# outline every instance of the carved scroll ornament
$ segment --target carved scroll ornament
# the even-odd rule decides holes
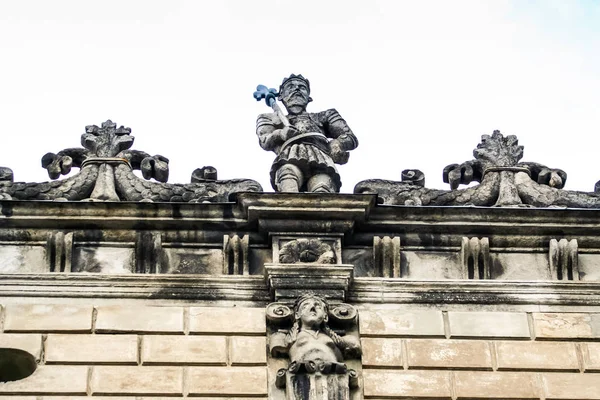
[[[483,135],[481,142],[474,151],[475,159],[461,164],[452,164],[443,169],[443,180],[451,185],[451,190],[440,190],[421,187],[419,183],[415,182],[406,174],[408,170],[402,173],[408,177],[401,182],[375,179],[359,182],[354,189],[354,193],[376,193],[384,204],[421,206],[422,205],[440,206],[457,205],[493,206],[523,206],[546,207],[550,206],[588,208],[600,208],[600,194],[563,190],[567,176],[564,171],[547,167],[537,163],[519,161],[523,156],[523,146],[519,146],[516,136],[510,135],[505,137],[498,131],[494,131],[492,135]],[[461,184],[467,184],[479,181],[479,185],[463,189],[456,189]]]
[[[82,148],[69,148],[56,153],[48,153],[42,157],[42,167],[47,169],[50,178],[55,179],[70,173],[73,166],[80,169],[78,173],[66,179],[49,182],[35,183],[12,182],[12,170],[0,167],[0,199],[37,200],[55,200],[130,201],[177,202],[219,202],[228,201],[229,195],[238,192],[260,192],[263,188],[255,181],[247,179],[225,180],[216,180],[216,170],[211,167],[195,170],[192,179],[193,183],[185,184],[172,184],[166,183],[169,174],[168,159],[159,155],[151,155],[142,151],[130,150],[134,140],[130,128],[119,127],[109,119],[100,126],[92,125],[86,127],[86,131],[81,137]],[[137,177],[132,171],[140,170],[144,179]],[[153,178],[157,181],[148,181]]]

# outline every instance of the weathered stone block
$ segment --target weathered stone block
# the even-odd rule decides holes
[[[585,370],[589,372],[590,371],[600,372],[600,343],[583,343],[582,348]]]
[[[192,307],[190,310],[190,333],[234,333],[257,334],[266,334],[265,310],[261,308],[232,308],[210,307]]]
[[[455,368],[492,369],[492,363],[490,349],[488,342],[482,341],[438,340],[430,339],[432,340],[407,340],[408,358],[408,362],[409,368]]]
[[[399,310],[385,310],[361,310],[359,322],[360,330],[361,335],[402,336],[444,336],[444,325],[441,311],[404,312]]]
[[[183,368],[177,367],[159,367],[155,366],[151,367],[143,366],[128,367],[122,366],[97,366],[93,368],[91,383],[91,389],[94,394],[110,394],[145,395],[156,394],[169,395],[182,394],[183,390]]]
[[[527,338],[531,337],[526,313],[499,312],[448,312],[451,337],[485,337],[516,338],[520,337]]]
[[[249,395],[247,396],[263,395],[267,394],[267,367],[193,367],[189,369],[189,395],[217,395],[227,396],[229,395],[238,396]]]
[[[545,398],[549,400],[552,399],[600,399],[600,374],[554,373],[542,374],[542,380],[545,387]]]
[[[492,253],[491,256],[493,269],[492,274],[493,279],[498,280],[547,280],[551,279],[548,258],[548,254],[522,253]]]
[[[440,399],[451,399],[451,393],[450,372],[434,371],[416,371],[388,370],[373,370],[367,369],[363,371],[364,391],[365,396],[392,398],[417,398]]]
[[[153,332],[176,333],[183,333],[183,329],[184,325],[183,321],[184,317],[183,308],[179,307],[133,307],[111,306],[102,306],[97,308],[97,313],[96,332]]]
[[[534,313],[533,318],[536,338],[543,339],[584,338],[593,338],[600,337],[600,314],[568,313]]]
[[[524,372],[494,372],[464,371],[457,371],[455,376],[456,380],[456,394],[458,399],[482,399],[486,398],[509,399],[540,399],[541,390],[538,386],[535,374]]]
[[[134,250],[131,248],[119,248],[88,246],[75,246],[73,250],[73,257],[72,272],[84,272],[110,274],[128,274],[134,272]]]
[[[515,341],[509,342],[496,342],[498,369],[525,369],[548,370],[579,370],[579,364],[577,356],[577,351],[574,343],[530,342],[532,341],[519,342]]]
[[[33,374],[25,379],[17,381],[7,382],[0,385],[0,394],[37,394],[41,393],[56,394],[76,394],[85,395],[87,388],[88,367],[84,366],[46,366],[39,366]]]
[[[403,367],[402,350],[402,339],[384,338],[362,338],[361,341],[363,355],[362,356],[362,362],[364,366],[387,367]]]
[[[42,246],[18,245],[2,245],[0,248],[0,273],[4,274],[43,273],[48,272],[48,266],[45,260],[46,254],[45,248]]]
[[[225,365],[227,362],[227,353],[226,338],[223,336],[184,336],[162,335],[149,335],[143,337],[142,354],[142,360],[143,364],[150,363],[195,364],[214,364]]]
[[[187,248],[163,248],[166,261],[162,273],[179,274],[206,274],[215,275],[222,274],[223,270],[223,251],[219,249]]]
[[[34,396],[0,396],[0,400],[38,400],[38,397]],[[66,399],[66,397],[57,397],[53,396],[52,399],[62,400]],[[76,397],[70,396],[67,398],[71,399],[79,399]],[[78,398],[81,399],[83,398]]]
[[[77,335],[51,334],[47,336],[46,345],[46,354],[45,358],[47,363],[94,363],[137,364],[137,335]]]
[[[460,266],[461,262],[460,257],[460,253],[454,252],[434,252],[420,251],[416,252],[410,251],[404,251],[402,255],[406,258],[408,278],[413,279],[433,280],[456,279],[463,279]]]
[[[36,305],[7,305],[5,309],[5,332],[56,332],[67,331],[90,332],[92,327],[92,306],[73,306],[56,304]]]
[[[230,338],[230,360],[232,365],[239,365],[248,364],[252,365],[261,364],[266,364],[267,358],[266,337],[255,337],[235,336]]]
[[[38,361],[41,353],[42,345],[42,334],[0,334],[0,348],[10,348],[23,350],[33,355]]]

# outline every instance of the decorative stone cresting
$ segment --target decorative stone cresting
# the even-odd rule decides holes
[[[261,192],[262,188],[257,182],[250,179],[216,180],[216,170],[212,167],[205,167],[194,171],[192,178],[193,183],[185,184],[168,184],[168,159],[159,155],[152,156],[144,152],[136,150],[129,150],[134,140],[130,128],[119,127],[109,119],[99,127],[95,125],[86,126],[86,131],[81,138],[82,148],[69,148],[56,153],[48,153],[42,157],[42,166],[47,169],[50,179],[56,179],[63,175],[69,174],[73,167],[80,168],[80,172],[66,179],[52,182],[34,183],[12,182],[12,171],[7,168],[0,168],[0,199],[39,200],[137,201],[170,202],[219,202],[228,201],[230,195],[239,192]],[[145,179],[139,179],[132,170],[140,170]],[[158,182],[148,181],[153,178]]]
[[[516,136],[512,135],[505,137],[498,131],[494,131],[492,135],[483,135],[481,142],[474,151],[475,159],[461,164],[452,164],[444,168],[443,175],[444,181],[450,184],[451,190],[428,189],[420,186],[425,177],[417,177],[416,172],[412,174],[414,178],[403,172],[403,182],[375,179],[367,180],[357,183],[354,193],[376,193],[383,204],[420,206],[425,205],[439,206],[454,205],[495,206],[503,207],[512,206],[525,206],[546,207],[550,206],[588,208],[600,208],[600,194],[562,190],[566,181],[567,176],[564,171],[547,167],[537,163],[519,161],[523,155],[523,146],[519,146]],[[481,184],[465,189],[457,189],[460,184],[468,184],[474,181]]]
[[[358,386],[358,376],[356,371],[349,369],[344,361],[359,358],[361,354],[360,343],[357,336],[349,333],[353,328],[355,334],[357,311],[353,306],[346,304],[329,305],[326,300],[313,294],[306,294],[296,299],[293,309],[282,303],[272,303],[267,308],[266,315],[268,324],[271,331],[269,338],[269,352],[271,357],[289,357],[288,367],[278,370],[275,381],[276,387],[285,391],[287,400],[313,400],[326,398],[332,400],[350,399],[350,390]],[[336,324],[341,330],[334,330],[329,323]]]

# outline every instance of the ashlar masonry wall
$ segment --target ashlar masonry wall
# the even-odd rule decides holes
[[[0,384],[0,395],[18,395],[65,396],[208,396],[226,396],[262,398],[267,396],[266,346],[264,310],[259,308],[152,306],[114,306],[27,304],[10,304],[3,307],[3,328],[0,337],[0,347],[22,349],[34,355],[39,361],[39,367],[33,375],[22,380]]]
[[[151,305],[106,305],[26,303],[14,300],[2,307],[2,329],[0,347],[23,349],[39,359],[39,367],[33,375],[22,380],[0,384],[0,394],[14,400],[24,398],[61,399],[106,396],[130,399],[142,397],[197,397],[239,399],[274,398],[269,380],[265,318],[264,307],[165,305],[150,301]],[[446,312],[443,306],[427,310],[398,305],[359,304],[359,328],[363,348],[361,390],[367,399],[600,399],[600,314],[580,312],[457,311],[455,307]]]
[[[361,310],[360,327],[363,349],[364,398],[506,399],[600,399],[600,322],[600,314],[574,313],[425,311],[407,312],[392,309],[378,310]]]

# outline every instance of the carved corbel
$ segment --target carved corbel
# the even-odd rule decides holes
[[[241,238],[239,235],[228,236],[230,235],[224,235],[223,248],[223,274],[228,275],[249,275],[249,260],[248,256],[249,242],[249,236],[244,234]]]
[[[387,278],[401,278],[401,258],[400,237],[392,237],[386,236],[382,237],[376,236],[373,239],[373,260],[375,268],[380,272],[380,276]]]
[[[549,250],[549,262],[552,278],[556,280],[580,280],[578,262],[578,243],[576,239],[568,240],[563,238],[558,241],[555,239],[550,239]]]
[[[491,267],[489,245],[489,239],[485,237],[481,238],[474,237],[472,238],[463,237],[461,244],[461,256],[464,274],[464,279],[477,279],[481,280],[486,279],[491,279]]]
[[[268,330],[270,365],[274,365],[277,358],[287,359],[286,367],[278,368],[274,376],[274,391],[280,391],[279,395],[273,394],[269,398],[284,398],[290,400],[309,400],[326,398],[333,400],[357,399],[360,395],[359,391],[353,390],[359,387],[359,375],[353,367],[359,369],[361,350],[357,327],[357,310],[353,306],[343,303],[329,305],[324,298],[311,294],[306,294],[297,298],[292,308],[287,303],[273,303],[267,306],[266,314]]]
[[[162,253],[162,237],[160,232],[145,231],[141,231],[136,234],[135,257],[136,273],[160,273]]]
[[[56,232],[51,232],[48,236],[46,247],[46,260],[49,272],[66,273],[71,273],[73,245],[73,232],[66,232],[58,231]]]
[[[265,277],[273,299],[277,301],[286,300],[292,301],[308,291],[318,294],[326,298],[344,301],[353,278],[354,266],[342,264],[341,241],[341,236],[327,235],[306,235],[300,236],[272,235],[273,263],[265,263]]]

